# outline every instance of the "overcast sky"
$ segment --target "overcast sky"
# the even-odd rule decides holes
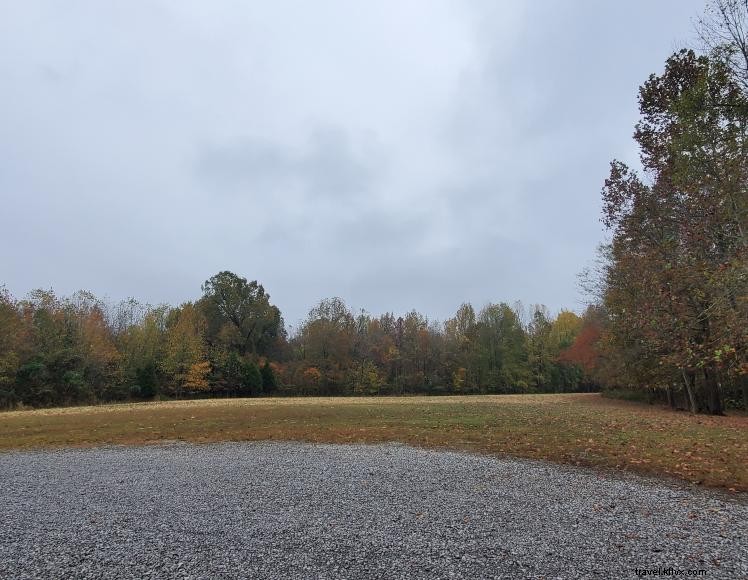
[[[599,193],[612,157],[635,163],[638,155],[631,135],[637,118],[636,89],[676,49],[689,43],[704,1],[408,1],[74,1],[0,0],[0,282],[18,297],[37,287],[52,287],[63,295],[82,288],[115,300],[133,296],[144,301],[177,303],[198,297],[203,280],[225,268],[263,284],[290,324],[298,321],[320,298],[334,296],[375,313],[416,309],[434,318],[448,318],[463,301],[544,303],[552,309],[581,307],[576,275],[591,259],[604,234],[599,218]]]

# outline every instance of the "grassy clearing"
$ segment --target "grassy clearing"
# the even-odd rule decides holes
[[[396,441],[420,446],[449,448],[548,460],[557,462],[628,469],[644,473],[668,475],[703,484],[748,492],[748,416],[714,417],[694,416],[657,407],[604,399],[595,394],[564,394],[552,395],[482,396],[460,397],[239,399],[147,403],[8,412],[0,414],[0,450],[109,444],[146,444],[169,440],[200,442],[258,440],[295,440],[339,443]]]

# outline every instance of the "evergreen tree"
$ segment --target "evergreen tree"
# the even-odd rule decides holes
[[[276,378],[273,370],[269,363],[266,360],[260,371],[261,375],[262,383],[262,388],[265,393],[270,393],[274,392],[277,388]]]
[[[262,374],[256,364],[252,361],[248,361],[243,364],[242,369],[242,389],[245,394],[251,396],[262,394],[263,382]]]

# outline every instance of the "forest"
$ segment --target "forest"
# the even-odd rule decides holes
[[[315,306],[293,337],[287,335],[281,314],[261,285],[224,270],[207,280],[200,298],[177,307],[144,305],[132,299],[111,305],[84,291],[62,299],[50,291],[34,290],[25,300],[15,300],[6,292],[0,299],[3,356],[0,362],[3,404],[51,405],[104,400],[148,399],[157,396],[357,395],[424,393],[509,393],[593,390],[591,348],[598,331],[597,310],[591,308],[583,318],[568,310],[552,317],[544,307],[536,306],[528,316],[521,305],[489,304],[477,312],[470,304],[463,304],[452,318],[441,324],[415,311],[399,316],[389,313],[376,317],[362,311],[354,314],[340,298],[325,299]]]
[[[260,283],[225,270],[206,280],[195,300],[177,306],[144,304],[132,299],[114,305],[83,291],[64,298],[49,290],[34,290],[22,299],[0,293],[0,403],[3,407],[64,405],[88,402],[205,396],[529,393],[600,390],[662,402],[697,413],[722,414],[726,407],[748,407],[748,31],[745,4],[725,1],[722,11],[701,26],[702,50],[680,49],[639,88],[640,118],[633,131],[640,153],[641,171],[614,160],[602,189],[602,217],[609,239],[600,247],[597,264],[579,276],[590,305],[580,314],[567,310],[552,314],[545,307],[499,302],[476,308],[465,302],[449,320],[440,322],[414,310],[406,314],[354,312],[338,297],[321,300],[294,334],[288,335],[281,312]]]

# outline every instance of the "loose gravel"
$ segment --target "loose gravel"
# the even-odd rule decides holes
[[[0,454],[0,578],[510,578],[637,577],[635,569],[706,570],[706,578],[748,578],[748,504],[741,498],[656,480],[536,462],[419,449],[398,445],[320,445],[266,442],[106,448]]]

